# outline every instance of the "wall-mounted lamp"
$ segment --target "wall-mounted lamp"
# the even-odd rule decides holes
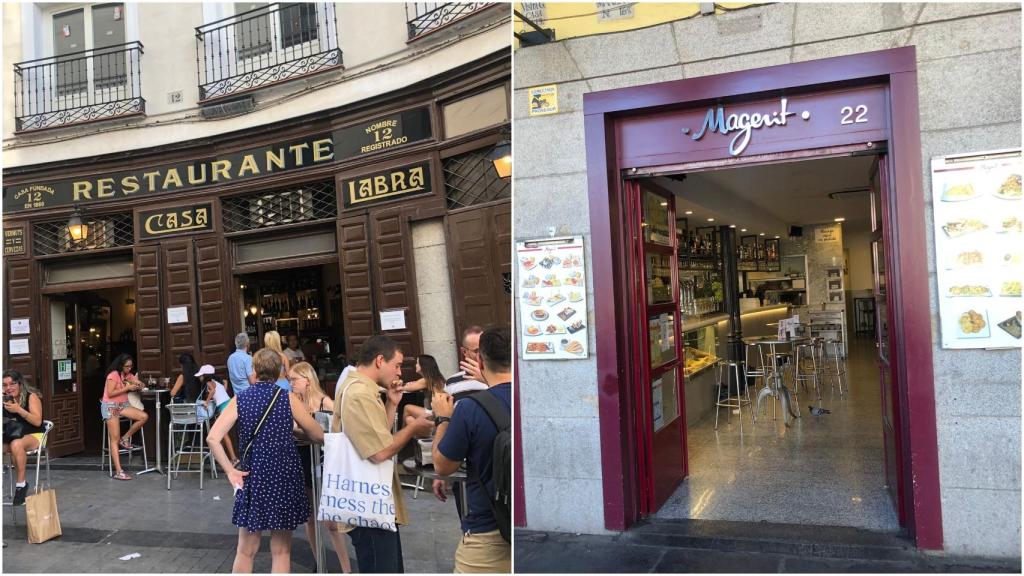
[[[501,138],[491,151],[487,154],[486,158],[491,161],[499,177],[504,179],[511,177],[512,167],[512,152],[509,132],[503,130]]]
[[[76,206],[74,211],[68,221],[67,226],[69,234],[72,240],[76,242],[82,241],[88,238],[89,230],[89,226],[83,222],[81,210]]]

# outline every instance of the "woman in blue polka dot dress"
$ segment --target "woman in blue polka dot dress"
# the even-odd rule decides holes
[[[275,383],[281,369],[281,357],[272,350],[262,349],[253,356],[253,366],[258,381],[248,389],[240,403],[238,395],[232,399],[211,430],[208,439],[211,450],[226,474],[228,481],[236,488],[232,523],[239,527],[239,538],[233,569],[235,573],[252,573],[254,556],[259,551],[261,531],[271,530],[272,572],[290,571],[290,550],[293,530],[308,520],[311,511],[302,476],[302,469],[292,434],[293,420],[315,442],[323,442],[323,431],[296,396],[281,389]],[[235,468],[225,454],[221,440],[238,420],[243,472]],[[256,428],[278,391],[277,399],[257,435]],[[245,447],[253,443],[245,455]]]

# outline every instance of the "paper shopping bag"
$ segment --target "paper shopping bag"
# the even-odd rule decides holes
[[[377,464],[361,458],[351,441],[344,432],[324,434],[324,464],[321,496],[317,519],[335,522],[353,527],[366,527],[397,531],[395,519],[395,504],[393,492],[394,464],[391,459]]]
[[[35,544],[42,543],[51,539],[61,536],[62,532],[57,507],[55,490],[47,489],[27,497],[25,504],[27,524],[28,541]]]

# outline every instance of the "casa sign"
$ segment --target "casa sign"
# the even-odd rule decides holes
[[[212,204],[207,203],[195,205],[158,210],[142,211],[138,213],[138,227],[140,239],[150,239],[169,235],[212,230]]]

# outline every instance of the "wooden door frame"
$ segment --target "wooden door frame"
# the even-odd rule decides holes
[[[627,335],[630,328],[625,307],[617,305],[629,292],[625,255],[630,250],[622,226],[621,171],[618,166],[617,120],[630,113],[686,106],[696,107],[721,98],[753,99],[765,95],[822,90],[829,88],[884,83],[888,88],[888,146],[893,172],[891,210],[893,232],[889,280],[894,302],[894,332],[904,337],[894,345],[898,363],[894,372],[907,403],[902,409],[906,507],[908,532],[921,549],[943,548],[932,352],[931,310],[910,303],[929,301],[929,286],[919,120],[915,47],[901,48],[586,94],[583,101],[593,268],[595,324],[597,368],[605,528],[622,531],[640,518],[636,443],[631,431],[635,407],[630,397],[635,385],[628,371],[631,359]],[[815,147],[833,145],[827,138],[816,141]]]

